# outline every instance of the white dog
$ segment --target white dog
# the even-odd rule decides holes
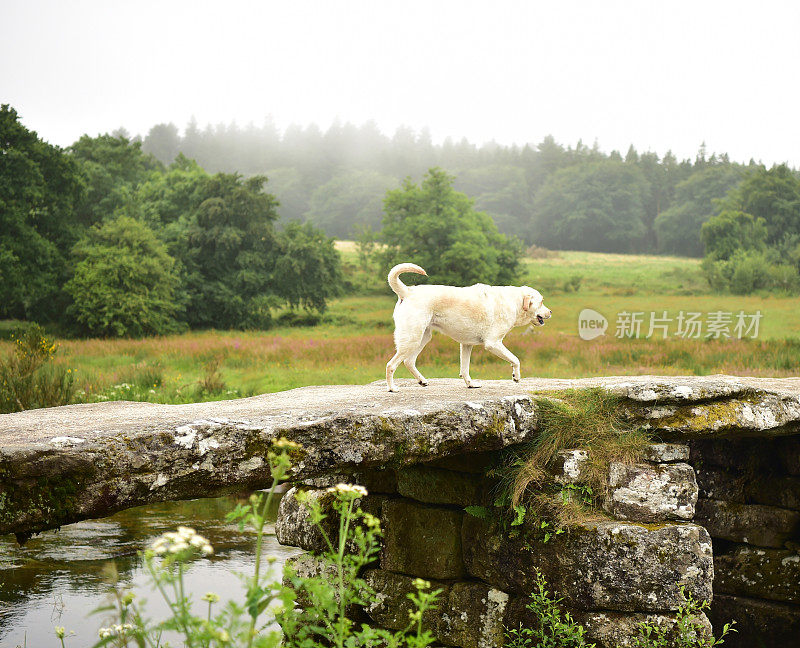
[[[460,375],[471,389],[481,386],[469,376],[470,357],[473,346],[480,344],[488,351],[510,363],[514,381],[520,381],[520,360],[504,346],[503,339],[513,327],[531,324],[540,326],[551,317],[551,311],[543,305],[543,296],[536,290],[529,287],[475,285],[468,287],[433,285],[406,286],[399,278],[400,273],[411,272],[428,276],[424,269],[412,263],[403,263],[392,268],[388,276],[389,285],[400,298],[394,310],[396,353],[386,365],[386,381],[390,392],[397,391],[393,377],[401,361],[422,386],[427,386],[428,382],[415,366],[416,358],[431,338],[433,330],[442,332],[460,343]]]

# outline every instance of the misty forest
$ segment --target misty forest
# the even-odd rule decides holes
[[[268,328],[279,308],[321,313],[330,299],[352,288],[333,239],[355,239],[381,272],[398,260],[418,259],[436,281],[455,284],[515,282],[524,251],[573,250],[703,257],[703,273],[713,289],[740,294],[767,291],[795,294],[800,288],[800,174],[785,165],[740,164],[701,146],[694,160],[648,151],[603,152],[598,145],[565,145],[550,138],[522,147],[448,140],[435,145],[427,132],[400,128],[389,138],[373,124],[334,123],[330,128],[291,126],[281,133],[269,119],[261,126],[187,124],[182,135],[174,124],[154,125],[142,140],[123,131],[81,138],[65,150],[44,142],[7,104],[0,112],[0,318],[35,321],[56,326],[64,335],[139,336],[199,328]]]

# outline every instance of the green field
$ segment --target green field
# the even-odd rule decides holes
[[[547,258],[526,259],[521,282],[540,289],[553,313],[552,321],[536,330],[514,329],[506,339],[508,347],[521,358],[523,376],[570,377],[622,374],[695,374],[728,373],[738,375],[778,376],[797,375],[800,362],[800,339],[797,334],[800,309],[797,298],[764,295],[747,297],[711,294],[695,259],[563,252],[547,254]],[[208,331],[137,340],[61,340],[56,362],[74,370],[83,400],[114,399],[144,399],[167,402],[230,398],[315,384],[364,383],[383,379],[385,363],[393,353],[392,314],[395,298],[381,276],[368,281],[363,271],[356,270],[352,246],[341,244],[348,276],[354,285],[367,284],[370,294],[347,296],[332,303],[322,323],[315,326],[274,328],[264,332]],[[762,313],[757,339],[736,339],[732,324],[730,339],[705,339],[682,339],[673,335],[679,311],[702,313],[703,320],[712,311]],[[426,377],[456,377],[458,373],[458,343],[436,334],[417,362]],[[660,317],[665,309],[671,319],[668,338],[632,339],[615,337],[617,314],[625,311],[643,313],[642,337],[646,335],[651,311]],[[588,342],[578,336],[578,313],[585,308],[597,310],[610,321],[606,335]],[[473,355],[473,378],[510,378],[508,365],[478,348]],[[0,353],[9,352],[11,343],[1,342]],[[206,379],[209,389],[200,391],[200,381]],[[397,378],[409,377],[402,366]]]

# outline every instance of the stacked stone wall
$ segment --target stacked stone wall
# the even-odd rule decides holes
[[[776,439],[754,438],[696,441],[691,444],[691,462],[696,468],[699,492],[696,521],[708,530],[714,541],[714,597],[710,616],[715,627],[735,618],[739,632],[726,640],[725,645],[734,648],[764,645],[786,647],[800,645],[800,436],[795,435]]]
[[[630,645],[640,623],[674,624],[674,612],[682,602],[681,587],[698,599],[711,599],[713,572],[711,540],[705,529],[692,522],[698,490],[692,468],[685,462],[689,454],[688,446],[660,444],[648,448],[647,461],[631,466],[611,464],[611,484],[604,513],[563,533],[544,535],[537,519],[512,528],[498,519],[467,514],[465,507],[490,505],[498,485],[484,476],[485,467],[493,458],[492,453],[450,458],[435,465],[418,465],[360,477],[360,481],[373,485],[370,495],[362,500],[362,507],[380,513],[384,535],[379,559],[363,576],[378,595],[365,612],[373,624],[394,630],[408,625],[408,593],[414,591],[413,579],[421,576],[442,590],[439,607],[424,619],[441,644],[461,648],[491,648],[503,645],[505,629],[536,622],[525,607],[539,571],[599,648]],[[316,479],[312,485],[299,485],[288,492],[281,503],[276,531],[279,541],[317,552],[324,547],[293,495],[299,487],[324,500],[324,483]],[[585,451],[563,452],[562,471],[554,477],[563,484],[578,478]]]

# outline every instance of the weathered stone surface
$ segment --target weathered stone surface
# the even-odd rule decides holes
[[[484,474],[489,468],[496,457],[495,453],[491,452],[472,452],[458,455],[443,457],[427,463],[426,465],[459,472]]]
[[[782,548],[787,541],[800,542],[800,512],[774,507],[759,505],[749,505],[710,499],[698,499],[695,520],[706,528],[712,537],[737,542],[741,542],[768,548]]]
[[[503,635],[504,631],[503,620],[509,598],[506,593],[481,583],[469,582],[458,582],[453,584],[446,600],[440,609],[441,621],[437,636],[442,643],[463,648],[498,648],[503,645]]]
[[[281,498],[275,528],[276,536],[279,543],[298,547],[307,551],[318,553],[328,551],[328,546],[323,535],[322,529],[327,534],[329,541],[335,544],[338,540],[339,519],[331,505],[335,495],[322,489],[300,489],[293,487]],[[302,490],[310,499],[317,500],[328,516],[321,522],[322,530],[311,522],[308,508],[297,501],[296,496]]]
[[[328,576],[332,579],[336,576],[336,572],[335,568],[309,553],[301,553],[286,560],[285,564],[287,571],[301,578],[313,578],[324,575]]]
[[[669,440],[724,435],[789,435],[800,430],[800,379],[766,379],[725,377],[651,377],[643,376],[565,380],[485,381],[482,389],[467,391],[460,380],[432,380],[425,390],[403,381],[401,393],[385,393],[385,385],[310,387],[246,399],[186,405],[160,405],[148,403],[96,403],[0,415],[0,487],[5,495],[0,513],[0,533],[27,534],[149,502],[209,496],[268,485],[270,479],[266,456],[271,440],[284,435],[307,449],[294,465],[297,480],[323,475],[411,465],[459,454],[485,452],[529,440],[536,434],[537,412],[530,392],[599,386],[619,393],[633,424],[643,423]]]
[[[571,614],[574,621],[585,628],[585,640],[595,643],[597,648],[628,648],[636,645],[642,623],[670,631],[674,631],[677,621],[676,614],[666,613],[623,612],[607,610],[588,611],[580,610],[567,610]],[[538,628],[541,618],[528,608],[529,598],[513,597],[508,603],[504,622],[507,628]],[[711,632],[711,624],[706,615],[701,613],[696,619],[701,634],[708,636]]]
[[[382,569],[433,579],[457,579],[463,577],[465,573],[462,557],[461,528],[464,515],[460,510],[422,505],[408,500],[397,499],[384,501],[382,508],[383,548],[381,552],[380,565]]]
[[[800,604],[800,555],[796,551],[772,549],[762,549],[746,545],[736,545],[714,556],[714,588],[715,594],[720,593],[773,600]]]
[[[691,455],[689,463],[699,468],[714,466],[742,471],[752,475],[782,472],[780,465],[779,439],[757,438],[746,438],[742,439],[715,439],[695,440],[690,442]]]
[[[503,645],[503,622],[508,600],[508,595],[483,583],[473,582],[453,582],[431,581],[432,589],[441,589],[435,610],[429,610],[423,617],[423,627],[429,629],[441,644],[463,648],[498,648]],[[414,609],[407,595],[416,592],[412,577],[381,570],[367,570],[363,578],[376,595],[365,609],[366,614],[382,627],[394,630],[405,628],[409,622],[409,613]]]
[[[305,487],[293,487],[285,493],[280,502],[275,528],[276,538],[280,544],[294,546],[318,554],[326,552],[330,550],[323,534],[324,532],[334,547],[338,546],[340,516],[333,507],[334,495],[324,489],[312,489]],[[378,494],[358,498],[355,502],[355,508],[380,518],[382,503],[391,497]],[[326,517],[319,526],[312,524],[308,508],[297,501],[296,496],[302,490],[308,498],[318,501]]]
[[[645,422],[644,427],[659,431],[664,438],[687,439],[724,435],[733,436],[761,436],[796,434],[800,417],[800,398],[791,388],[768,393],[757,386],[765,384],[758,379],[709,376],[698,380],[682,377],[672,381],[654,381],[648,384],[637,381],[608,385],[611,390],[645,406],[641,408],[631,407],[631,413]]]
[[[589,455],[588,451],[580,449],[569,449],[560,451],[552,468],[554,480],[560,484],[569,484],[578,482],[581,472],[581,465],[588,460]]]
[[[658,443],[647,446],[644,451],[644,460],[655,463],[685,462],[689,460],[690,452],[688,445],[671,443]]]
[[[753,475],[749,473],[727,470],[712,465],[707,468],[701,467],[696,471],[700,497],[742,503],[751,503],[800,510],[800,477],[784,475]]]
[[[569,607],[586,610],[657,611],[676,609],[681,601],[679,584],[684,584],[696,598],[710,599],[713,571],[710,536],[703,528],[693,524],[669,524],[647,525],[610,521],[586,523],[552,539],[547,543],[526,540],[524,534],[517,538],[505,538],[490,523],[468,515],[464,520],[463,541],[465,565],[469,574],[492,584],[504,591],[523,596],[534,590],[536,569],[540,570],[550,586],[562,596]]]
[[[724,644],[725,648],[798,648],[800,644],[800,606],[795,605],[721,594],[715,596],[709,615],[717,636],[725,624],[735,619],[737,632],[727,635]]]
[[[628,465],[613,461],[609,469],[609,493],[604,504],[605,509],[617,518],[635,521],[653,522],[671,519],[682,520],[690,520],[694,517],[698,491],[694,470],[687,463],[657,464],[636,464]]]
[[[418,591],[413,583],[416,577],[404,575],[380,569],[369,569],[364,572],[363,577],[368,586],[375,592],[375,596],[369,598],[369,603],[365,610],[368,616],[381,627],[393,630],[398,630],[409,626],[409,613],[415,608],[407,595]],[[431,581],[432,590],[441,589],[437,609],[430,609],[423,615],[423,627],[430,630],[434,635],[438,636],[440,630],[442,601],[447,601],[450,592],[451,584],[446,582]]]
[[[480,495],[482,489],[483,479],[475,474],[460,473],[438,468],[432,468],[424,466],[415,466],[401,469],[397,473],[398,490],[399,494],[421,502],[435,504],[451,504],[463,507],[479,503]]]
[[[778,440],[778,454],[781,460],[782,466],[787,473],[796,476],[800,476],[800,435]]]
[[[365,487],[370,494],[397,494],[397,483],[396,470],[389,468],[354,472],[350,474],[340,473],[334,473],[298,480],[302,485],[317,488],[326,488],[341,483],[357,484]]]
[[[579,612],[574,615],[575,620],[585,628],[587,640],[596,643],[597,648],[628,648],[637,645],[636,641],[640,634],[640,629],[643,623],[673,632],[677,621],[674,615],[662,614],[624,613],[609,611],[596,611],[592,612]],[[696,634],[707,639],[712,633],[711,621],[702,613],[696,618],[698,631]]]

